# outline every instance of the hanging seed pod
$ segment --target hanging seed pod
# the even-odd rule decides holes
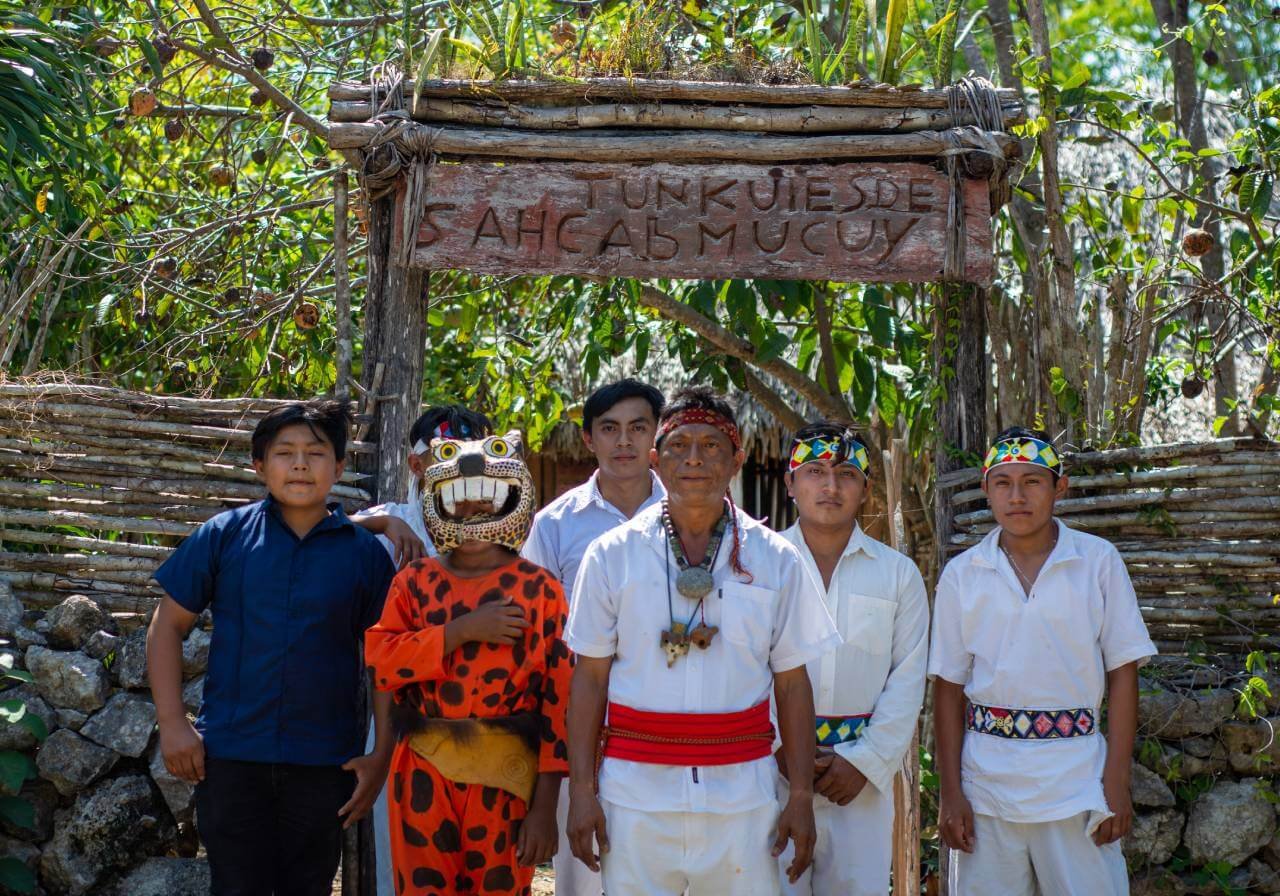
[[[1210,251],[1215,244],[1214,238],[1206,231],[1202,229],[1195,229],[1187,233],[1184,237],[1182,245],[1183,253],[1191,257],[1201,257]]]
[[[552,26],[551,31],[552,38],[556,44],[562,47],[569,47],[573,45],[576,39],[576,30],[572,24],[565,19]]]
[[[181,120],[177,119],[170,119],[165,123],[164,130],[165,138],[170,142],[177,142],[185,135],[185,126]]]
[[[210,181],[214,186],[221,187],[226,187],[231,185],[234,181],[234,171],[232,167],[226,164],[217,164],[210,171],[209,177]]]
[[[1212,67],[1217,66],[1220,60],[1219,54],[1211,47],[1205,49],[1202,54],[1202,61],[1208,66]]]
[[[269,98],[269,94],[265,91],[261,89],[255,89],[250,96],[249,101],[252,106],[259,107],[268,102]]]
[[[250,157],[255,164],[262,165],[266,163],[267,159],[267,152],[261,148],[256,148],[251,152]]]
[[[293,318],[296,326],[302,330],[309,330],[313,329],[319,324],[320,314],[318,307],[312,303],[308,302],[302,302],[294,310]]]
[[[265,71],[269,69],[274,62],[275,58],[274,52],[266,47],[259,47],[252,52],[251,57],[252,62],[255,68],[260,71]]]
[[[332,167],[332,161],[326,156],[321,155],[316,157],[313,161],[313,167],[319,170],[327,170]]]
[[[130,112],[135,116],[144,117],[153,113],[157,105],[157,100],[153,91],[145,87],[139,87],[131,93],[129,101]]]
[[[235,304],[240,302],[242,295],[241,289],[233,286],[228,288],[225,292],[223,297],[226,302]]]
[[[92,42],[90,46],[94,53],[103,58],[109,58],[119,51],[122,45],[121,41],[111,37],[100,37]]]
[[[259,288],[253,292],[252,297],[254,303],[259,306],[263,306],[267,305],[275,299],[275,293],[265,288]]]
[[[158,279],[167,280],[171,280],[177,272],[177,263],[175,259],[171,257],[164,257],[154,261],[152,268],[152,275]]]
[[[1181,392],[1184,398],[1189,399],[1194,399],[1202,393],[1206,385],[1205,381],[1197,376],[1191,376],[1184,379],[1181,384]]]
[[[157,57],[161,67],[167,66],[175,57],[177,53],[177,47],[170,41],[166,38],[161,37],[153,42],[153,46],[156,52]]]
[[[128,125],[128,117],[121,115],[113,118],[110,126],[115,129],[122,129]]]

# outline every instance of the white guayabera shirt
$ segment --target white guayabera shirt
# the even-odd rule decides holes
[[[1070,529],[1058,520],[1058,541],[1027,596],[998,543],[1000,527],[947,564],[936,593],[929,675],[963,686],[969,702],[1011,709],[1098,709],[1104,696],[1107,672],[1132,662],[1144,663],[1157,652],[1141,617],[1132,583],[1118,551],[1104,539]],[[1089,811],[1091,830],[1109,814],[1101,783],[1107,747],[1102,734],[1050,740],[1016,740],[966,730],[961,761],[962,787],[975,812],[1018,823],[1056,821]]]
[[[887,793],[913,737],[923,700],[928,649],[929,612],[924,582],[913,560],[870,537],[856,526],[832,575],[830,587],[824,587],[818,566],[804,539],[798,523],[781,534],[796,546],[818,593],[822,595],[845,643],[808,665],[818,716],[872,715],[858,739],[835,746],[834,751],[855,766],[877,790]]]
[[[598,470],[584,483],[564,493],[541,510],[535,517],[530,534],[521,552],[524,558],[546,569],[562,583],[566,596],[571,598],[578,570],[588,547],[596,538],[629,519],[622,511],[604,499],[598,488]],[[652,487],[649,498],[637,509],[637,513],[661,501],[665,496],[665,490],[657,476],[650,471]]]
[[[686,622],[697,604],[675,591],[676,561],[671,554],[658,505],[598,538],[588,549],[577,577],[566,635],[569,648],[584,657],[612,658],[608,700],[639,710],[672,713],[714,713],[744,711],[770,698],[774,675],[805,665],[840,644],[840,636],[791,543],[738,510],[742,564],[754,577],[750,584],[730,570],[732,531],[728,527],[712,570],[714,587],[705,600],[706,624],[720,628],[707,650],[693,647],[670,668],[660,644],[662,631],[669,628],[668,587],[677,621]],[[775,765],[771,755],[761,759],[729,765],[696,768],[640,763],[606,756],[600,770],[600,796],[615,805],[648,812],[742,813],[775,802]]]

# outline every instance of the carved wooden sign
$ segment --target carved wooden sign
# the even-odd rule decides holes
[[[951,181],[935,168],[919,163],[856,163],[815,165],[522,163],[434,164],[430,170],[411,265],[434,269],[464,269],[491,274],[556,273],[652,278],[750,278],[904,282],[942,279]],[[965,279],[984,284],[990,280],[992,259],[988,188],[984,180],[964,182]]]

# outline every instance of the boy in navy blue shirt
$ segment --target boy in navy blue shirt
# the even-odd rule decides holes
[[[376,739],[373,752],[363,756],[363,719],[358,709],[363,631],[377,620],[395,567],[373,535],[349,521],[338,504],[327,504],[330,489],[341,476],[351,416],[345,404],[313,400],[272,410],[256,427],[252,439],[253,466],[270,493],[265,500],[217,515],[185,540],[154,576],[166,592],[148,632],[149,676],[158,717],[162,755],[169,772],[196,785],[197,826],[210,860],[213,896],[329,896],[340,855],[342,830],[368,812],[386,778],[393,742],[387,720],[387,694],[374,695]],[[193,726],[182,704],[181,642],[205,607],[212,610],[214,626],[203,704]]]

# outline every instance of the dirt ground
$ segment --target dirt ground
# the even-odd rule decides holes
[[[549,865],[536,869],[532,889],[532,896],[554,896],[554,874]],[[341,887],[341,877],[340,872],[333,883],[332,896],[342,896]]]

